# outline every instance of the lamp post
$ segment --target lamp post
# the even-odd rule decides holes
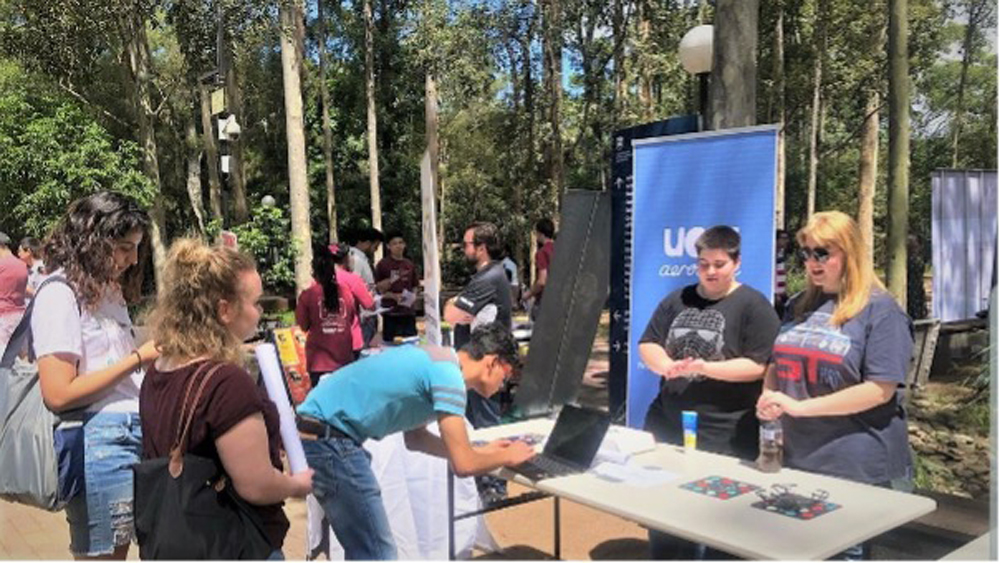
[[[274,197],[270,195],[264,195],[261,200],[261,205],[265,208],[272,208],[276,205],[276,201]]]
[[[706,119],[709,74],[712,70],[713,58],[713,39],[714,31],[712,25],[699,25],[688,31],[681,40],[678,50],[678,54],[682,67],[689,73],[698,77],[699,83],[699,104],[698,108],[703,130]]]

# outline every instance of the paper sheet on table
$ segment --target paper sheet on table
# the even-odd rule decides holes
[[[604,462],[608,462],[622,465],[627,464],[633,455],[655,449],[655,440],[651,433],[629,428],[617,426],[611,426],[606,434],[594,459],[592,467]]]
[[[590,471],[600,477],[610,481],[619,482],[638,487],[651,487],[671,482],[677,479],[680,475],[654,466],[642,466],[631,464],[620,464],[608,462],[602,462]]]

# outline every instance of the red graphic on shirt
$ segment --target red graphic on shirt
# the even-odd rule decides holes
[[[810,348],[805,348],[786,345],[776,344],[774,349],[776,360],[778,378],[793,381],[801,381],[804,370],[809,384],[816,384],[818,380],[818,375],[821,367],[839,368],[843,362],[843,356]]]

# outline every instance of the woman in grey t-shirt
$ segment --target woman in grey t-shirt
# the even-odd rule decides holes
[[[875,276],[857,224],[841,212],[816,213],[797,235],[808,279],[807,289],[790,300],[784,324],[775,342],[772,361],[765,379],[765,389],[757,404],[758,417],[767,420],[781,417],[784,433],[784,461],[790,467],[881,486],[906,487],[912,473],[905,414],[900,391],[908,369],[913,343],[911,321]]]

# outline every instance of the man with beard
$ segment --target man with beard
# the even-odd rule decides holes
[[[463,252],[467,263],[476,270],[470,281],[460,294],[447,303],[444,310],[444,320],[454,326],[454,347],[460,350],[469,340],[472,331],[479,326],[494,322],[511,329],[511,297],[507,276],[500,261],[502,250],[498,229],[493,223],[483,222],[470,225],[463,234]],[[498,399],[485,397],[470,391],[467,397],[466,416],[475,428],[491,427],[500,423],[500,405]],[[486,476],[478,479],[477,484],[485,502],[489,503],[506,496],[506,486],[503,480]]]
[[[756,402],[761,393],[763,376],[780,324],[773,307],[760,292],[735,280],[740,264],[740,235],[729,226],[716,226],[705,231],[696,241],[698,283],[678,289],[661,301],[640,339],[639,351],[643,364],[662,377],[660,392],[649,408],[644,427],[660,441],[673,444],[683,444],[682,411],[696,411],[698,415],[697,448],[753,461],[757,457],[759,425],[756,416]],[[650,547],[653,559],[724,559],[723,554],[660,532],[650,531]]]

